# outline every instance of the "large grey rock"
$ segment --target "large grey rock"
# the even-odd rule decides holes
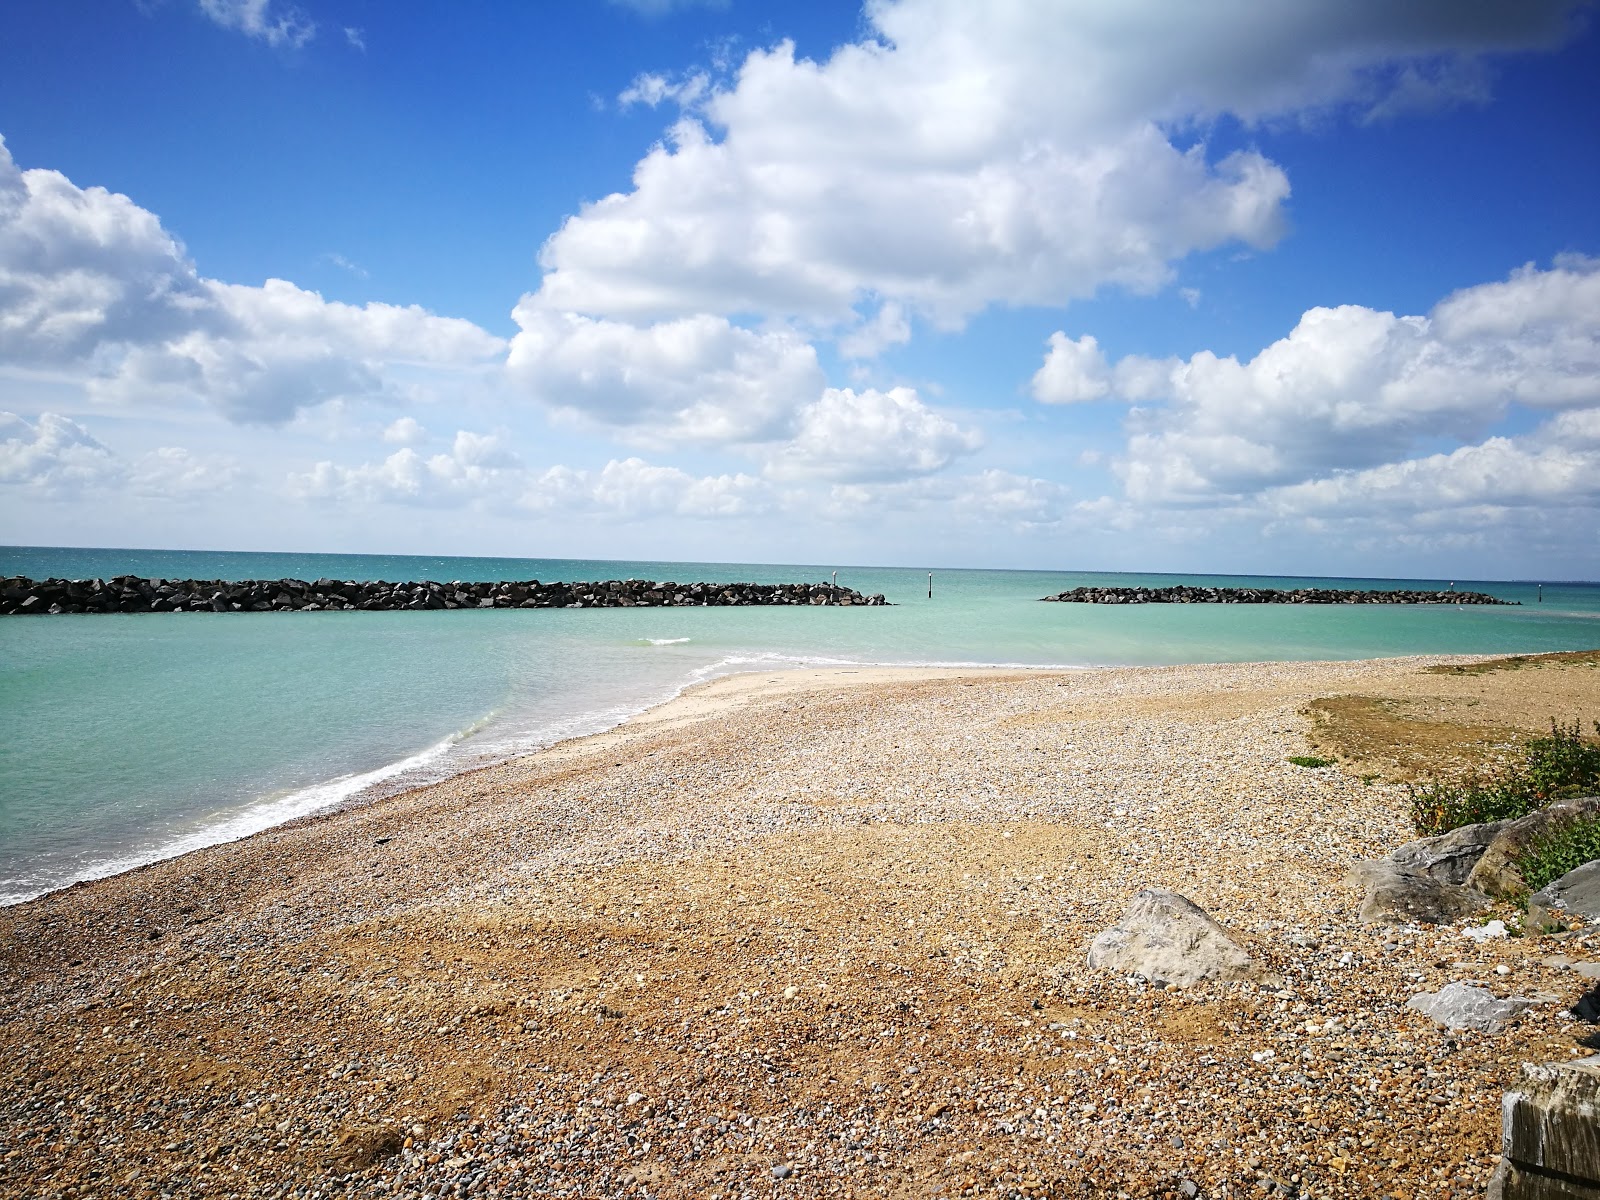
[[[1358,916],[1363,923],[1442,924],[1475,914],[1488,906],[1487,898],[1476,890],[1454,883],[1444,882],[1430,874],[1404,867],[1388,859],[1358,863],[1351,871],[1351,879],[1367,889]]]
[[[1485,850],[1466,881],[1468,885],[1494,897],[1512,898],[1526,894],[1529,888],[1517,868],[1517,860],[1527,848],[1563,826],[1584,819],[1600,819],[1600,795],[1565,799],[1505,824]]]
[[[1447,985],[1437,993],[1421,993],[1408,1000],[1406,1007],[1418,1011],[1450,1029],[1470,1029],[1497,1034],[1506,1024],[1528,1008],[1538,1005],[1539,1001],[1524,997],[1511,997],[1498,1001],[1489,990],[1457,982]]]
[[[1258,968],[1247,952],[1204,910],[1185,897],[1166,889],[1146,888],[1135,895],[1120,923],[1095,937],[1088,954],[1089,965],[1178,986],[1188,986],[1206,979],[1237,980],[1255,977]]]
[[[1400,846],[1387,857],[1387,861],[1405,869],[1425,874],[1444,883],[1456,885],[1465,884],[1475,866],[1489,846],[1510,821],[1500,821],[1464,826],[1441,835],[1416,840]]]
[[[1575,1062],[1524,1066],[1521,1086],[1505,1094],[1502,1104],[1502,1159],[1488,1187],[1488,1200],[1600,1200],[1600,1055]]]
[[[1528,905],[1528,922],[1535,929],[1547,928],[1577,917],[1587,924],[1600,923],[1600,859],[1583,865],[1545,887],[1530,897]]]

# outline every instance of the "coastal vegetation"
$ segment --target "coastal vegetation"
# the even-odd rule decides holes
[[[1519,858],[1517,866],[1531,892],[1536,892],[1586,863],[1600,859],[1600,818],[1583,818],[1556,827],[1528,847]]]
[[[1292,764],[1307,769],[1319,769],[1334,765],[1335,760],[1313,755],[1299,755],[1288,757],[1287,761]]]
[[[1518,818],[1563,798],[1600,791],[1600,741],[1585,737],[1577,720],[1566,726],[1552,718],[1550,735],[1527,739],[1519,758],[1492,772],[1474,768],[1463,776],[1431,778],[1407,785],[1412,821],[1420,836],[1434,836],[1471,824]],[[1582,838],[1551,847],[1548,854],[1561,861]],[[1594,722],[1596,735],[1600,735],[1600,722]]]

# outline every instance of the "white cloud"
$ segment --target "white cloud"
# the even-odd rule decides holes
[[[130,462],[99,441],[85,426],[60,414],[44,412],[32,423],[14,413],[0,412],[0,485],[19,486],[50,497],[73,498],[128,489],[142,496],[182,500],[225,490],[245,474],[232,457],[198,455],[182,447],[161,447]]]
[[[699,102],[709,91],[711,84],[709,76],[703,72],[691,72],[677,79],[658,73],[641,73],[617,98],[618,107],[624,109],[637,105],[655,108],[668,101],[683,107],[689,107]]]
[[[548,241],[541,255],[546,274],[532,304],[551,310],[651,321],[700,312],[796,317],[848,324],[857,305],[892,302],[950,328],[990,304],[1063,304],[1109,283],[1146,291],[1167,283],[1173,262],[1194,251],[1231,242],[1268,247],[1280,236],[1288,182],[1280,168],[1248,150],[1213,160],[1205,144],[1177,145],[1174,133],[1231,112],[1248,122],[1345,102],[1370,110],[1432,80],[1436,92],[1485,52],[1557,43],[1567,31],[1568,0],[1488,8],[1442,0],[1399,6],[1374,0],[1274,0],[1174,6],[1161,0],[1007,0],[976,6],[964,0],[881,0],[866,7],[869,34],[819,62],[796,58],[790,42],[750,53],[734,79],[686,99],[689,109],[635,169],[632,189],[589,204]],[[637,80],[629,99],[658,104],[675,85],[659,76]]]
[[[891,346],[905,344],[911,340],[911,326],[900,304],[887,300],[879,308],[874,317],[839,338],[838,344],[840,352],[844,357],[854,359],[874,358]]]
[[[957,513],[1028,528],[1054,525],[1062,520],[1069,502],[1070,489],[1056,482],[995,469],[990,469],[959,481],[962,489],[953,506]]]
[[[979,432],[965,429],[924,405],[913,389],[901,387],[885,391],[830,388],[801,412],[795,436],[768,460],[767,473],[777,479],[821,479],[849,483],[885,481],[932,473],[983,445]]]
[[[1033,379],[1039,400],[1062,403],[1111,397],[1137,402],[1160,399],[1166,403],[1135,411],[1127,453],[1120,465],[1129,495],[1138,501],[1187,503],[1293,484],[1338,470],[1360,470],[1395,461],[1440,439],[1474,442],[1516,405],[1540,410],[1600,406],[1600,261],[1569,255],[1546,271],[1524,266],[1504,281],[1465,289],[1443,300],[1429,316],[1398,316],[1353,305],[1309,310],[1290,334],[1246,362],[1202,351],[1187,360],[1154,360],[1131,356],[1109,366],[1092,338],[1053,334],[1045,362]]]
[[[426,429],[413,417],[405,416],[397,419],[384,429],[382,436],[383,442],[404,446],[414,446],[427,440],[429,435]]]
[[[332,499],[363,502],[396,502],[448,507],[486,498],[504,500],[519,485],[525,471],[519,459],[510,450],[503,437],[460,430],[456,435],[449,451],[425,457],[407,445],[380,462],[347,467],[323,460],[304,473],[291,473],[288,483],[290,494],[303,499]]]
[[[56,413],[43,413],[34,424],[13,413],[0,411],[0,484],[21,485],[51,494],[76,493],[118,482],[126,472],[125,464],[82,425]]]
[[[771,502],[767,486],[757,478],[743,474],[696,477],[676,468],[651,465],[636,457],[608,462],[598,473],[556,466],[536,478],[522,497],[522,505],[539,513],[600,514],[630,521],[669,516],[696,518],[733,518],[766,512]]]
[[[469,368],[498,356],[506,344],[467,321],[434,316],[415,306],[337,304],[279,279],[254,288],[203,278],[154,214],[103,188],[80,189],[58,171],[18,169],[0,141],[0,358],[10,365],[64,367],[82,374],[96,399],[113,403],[139,399],[193,398],[214,406],[234,421],[282,424],[300,410],[336,398],[379,394],[387,388],[386,369],[409,364],[448,369]]]
[[[1600,438],[1586,446],[1571,446],[1559,442],[1540,444],[1543,439],[1493,437],[1480,444],[1460,447],[1452,451],[1337,475],[1275,490],[1263,497],[1267,509],[1281,515],[1396,517],[1402,513],[1478,512],[1484,509],[1581,506],[1591,508],[1600,503]]]
[[[342,29],[347,42],[352,48],[360,52],[365,53],[367,49],[364,32],[361,28],[347,26]]]
[[[1074,341],[1058,330],[1048,339],[1049,348],[1044,363],[1032,378],[1031,389],[1035,399],[1048,404],[1069,404],[1103,399],[1111,393],[1110,370],[1096,338],[1087,334]]]
[[[715,316],[703,314],[645,327],[569,314],[547,313],[523,302],[513,314],[521,329],[512,342],[508,363],[512,377],[552,409],[615,429],[643,443],[734,443],[764,441],[783,436],[798,410],[821,392],[825,381],[812,346],[787,331],[752,332]]]
[[[206,292],[178,242],[162,228],[157,218],[125,197],[95,186],[81,190],[59,172],[40,169],[19,172],[0,138],[0,359],[13,364],[60,364],[86,360],[105,344],[146,342],[183,333],[201,319],[209,304]]]
[[[274,0],[198,0],[199,10],[220,27],[241,32],[275,47],[301,48],[315,36],[317,26],[296,7],[285,5],[274,6]]]
[[[245,471],[233,457],[225,455],[200,455],[181,447],[161,447],[135,461],[129,472],[129,484],[136,493],[160,498],[179,499],[205,496],[224,491],[245,477]]]

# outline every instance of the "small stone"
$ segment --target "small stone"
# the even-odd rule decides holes
[[[793,1174],[793,1167],[789,1164],[785,1163],[776,1165],[771,1168],[771,1174],[774,1180],[782,1180],[790,1178]]]
[[[1437,993],[1420,993],[1409,1000],[1405,1007],[1421,1012],[1440,1024],[1453,1029],[1473,1029],[1496,1034],[1510,1021],[1526,1009],[1535,1006],[1539,1001],[1525,997],[1512,997],[1498,1001],[1488,990],[1458,982],[1449,984]]]
[[[784,988],[783,995],[785,999],[790,1000],[794,999],[799,994],[799,989],[794,985],[790,985]]]

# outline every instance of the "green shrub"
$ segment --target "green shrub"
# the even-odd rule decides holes
[[[1579,722],[1575,719],[1570,727],[1563,727],[1552,718],[1552,735],[1529,740],[1524,747],[1524,772],[1528,785],[1543,805],[1564,797],[1594,793],[1600,786],[1600,744],[1589,743],[1581,735]],[[1595,723],[1596,734],[1600,734],[1600,720]]]
[[[1531,891],[1535,892],[1586,863],[1600,858],[1600,818],[1591,817],[1566,823],[1554,829],[1528,847],[1518,856],[1517,867]]]
[[[1466,825],[1521,817],[1541,806],[1539,802],[1521,780],[1513,777],[1484,778],[1471,775],[1463,781],[1432,780],[1419,784],[1408,784],[1411,816],[1416,831],[1422,836],[1435,836]]]
[[[1435,836],[1465,825],[1519,817],[1565,797],[1600,792],[1600,746],[1583,739],[1578,721],[1564,727],[1552,718],[1550,736],[1530,739],[1524,744],[1521,761],[1489,777],[1474,774],[1458,780],[1431,780],[1408,785],[1412,822],[1420,836]],[[1596,733],[1600,735],[1600,721],[1596,721]]]
[[[1303,768],[1318,769],[1333,765],[1335,760],[1314,756],[1291,756],[1286,760],[1292,764]]]

